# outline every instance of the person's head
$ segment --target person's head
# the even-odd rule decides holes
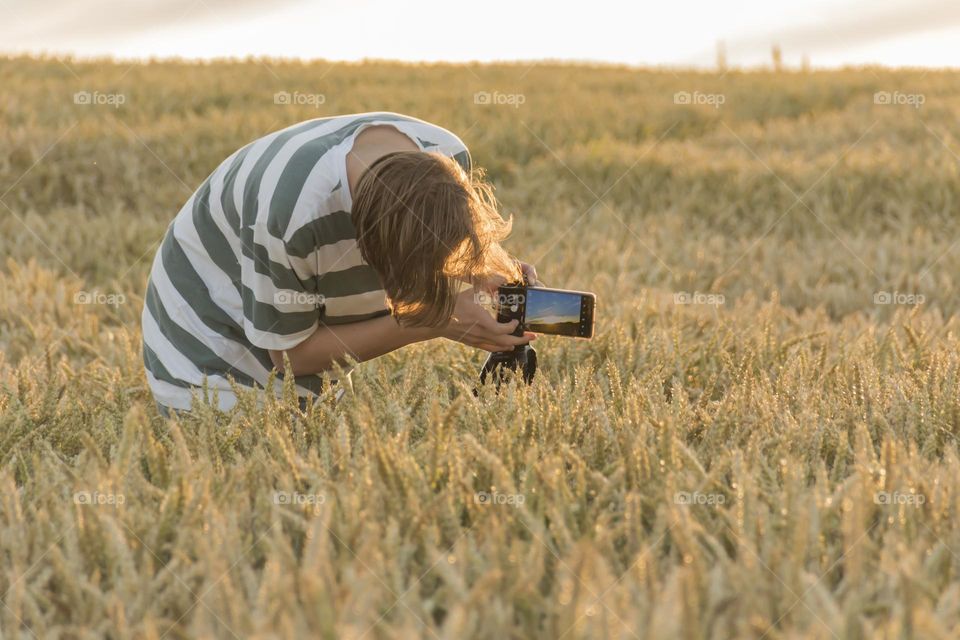
[[[498,275],[512,281],[520,277],[517,264],[499,244],[510,232],[512,222],[499,216],[491,187],[477,170],[468,175],[455,161],[437,154],[422,152],[396,152],[381,157],[362,174],[354,193],[352,214],[362,258],[379,274],[393,314],[402,324],[413,326],[439,326],[450,319],[463,282]]]

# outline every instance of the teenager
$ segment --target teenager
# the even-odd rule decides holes
[[[517,322],[497,323],[488,310],[476,303],[476,292],[519,277],[521,269],[535,282],[535,269],[510,257],[500,245],[511,229],[497,211],[491,188],[471,165],[469,152],[458,137],[439,126],[395,113],[366,113],[310,120],[258,139],[229,156],[198,188],[170,225],[152,266],[142,315],[146,375],[160,410],[188,410],[204,386],[225,410],[237,402],[229,380],[246,387],[265,388],[272,371],[293,376],[302,402],[321,391],[321,375],[349,357],[362,362],[418,341],[445,338],[493,352],[531,341],[534,335],[512,336]]]

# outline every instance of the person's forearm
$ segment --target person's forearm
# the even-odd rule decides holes
[[[435,330],[420,328],[406,328],[399,325],[393,317],[386,316],[369,320],[341,325],[321,326],[310,337],[293,349],[286,351],[295,376],[320,373],[332,369],[335,363],[345,364],[347,356],[358,361],[365,361],[385,354],[410,344],[435,337]],[[271,359],[278,370],[283,368],[283,351],[270,351]]]

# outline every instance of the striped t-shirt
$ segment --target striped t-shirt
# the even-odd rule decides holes
[[[223,410],[237,402],[228,379],[242,386],[265,388],[273,366],[268,351],[292,349],[322,325],[333,325],[365,320],[387,314],[386,300],[377,273],[362,260],[350,212],[352,204],[345,161],[357,135],[366,127],[389,124],[408,136],[421,150],[451,157],[469,172],[470,156],[461,139],[441,127],[404,115],[382,112],[313,119],[268,135],[245,146],[222,162],[185,204],[168,229],[151,269],[142,318],[146,375],[157,402],[169,408],[190,409],[193,397],[205,384]],[[295,379],[298,395],[306,398],[320,391],[322,377],[308,374]]]

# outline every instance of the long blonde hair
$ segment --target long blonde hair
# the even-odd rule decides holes
[[[496,274],[514,281],[520,277],[518,264],[499,244],[510,234],[512,219],[504,220],[498,212],[492,186],[484,180],[482,171],[475,169],[468,174],[454,161],[438,154],[422,152],[394,152],[379,158],[360,177],[353,200],[352,216],[362,257],[379,275],[389,300],[392,314],[403,324],[409,326],[441,326],[450,320],[463,281],[474,282]]]

